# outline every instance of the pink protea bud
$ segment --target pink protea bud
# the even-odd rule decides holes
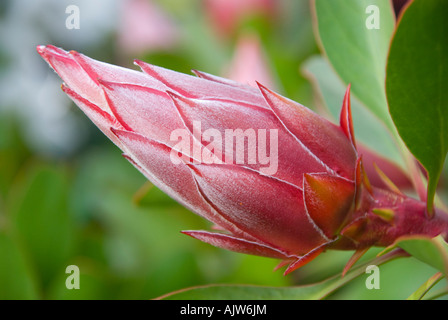
[[[305,264],[327,249],[356,250],[361,253],[371,246],[387,246],[403,235],[447,236],[448,216],[439,210],[431,220],[426,219],[424,203],[407,197],[396,190],[389,191],[372,187],[363,169],[362,156],[356,148],[350,109],[350,86],[344,97],[339,125],[335,125],[307,108],[276,93],[259,84],[257,88],[196,71],[197,78],[137,61],[144,73],[121,68],[96,61],[75,52],[68,52],[52,46],[38,46],[38,52],[64,80],[63,90],[112,141],[123,150],[126,158],[158,187],[183,205],[212,222],[219,232],[201,231],[184,231],[184,233],[215,246],[239,252],[282,259],[281,265],[289,264],[286,274]]]

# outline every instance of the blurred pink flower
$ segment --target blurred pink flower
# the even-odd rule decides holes
[[[259,38],[254,34],[245,34],[240,37],[237,43],[234,57],[225,73],[225,77],[244,84],[248,84],[254,87],[257,87],[257,82],[262,83],[267,87],[272,88],[276,88],[273,77],[263,51]]]
[[[205,8],[208,15],[218,34],[224,36],[228,36],[234,32],[238,26],[244,19],[256,16],[263,16],[271,18],[274,17],[277,5],[275,0],[205,0]]]
[[[166,50],[171,48],[177,43],[179,36],[179,32],[175,23],[158,5],[151,0],[124,0],[121,18],[118,30],[118,44],[121,50],[128,54],[137,55],[147,51]]]

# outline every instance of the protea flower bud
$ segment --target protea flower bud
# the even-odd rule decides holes
[[[397,191],[379,189],[371,186],[363,169],[362,156],[356,149],[350,109],[350,86],[344,97],[339,125],[335,125],[307,108],[260,85],[258,89],[197,71],[197,78],[136,61],[143,73],[99,62],[75,52],[68,52],[52,46],[38,46],[37,51],[48,62],[64,81],[62,88],[96,125],[124,152],[124,156],[154,184],[186,207],[214,223],[217,232],[203,231],[184,231],[185,234],[219,247],[239,252],[282,259],[282,265],[288,264],[287,273],[307,263],[326,249],[357,250],[358,254],[373,246],[388,246],[401,236],[414,234],[430,236],[448,235],[448,216],[440,211],[429,221],[425,214],[425,204],[404,195]]]

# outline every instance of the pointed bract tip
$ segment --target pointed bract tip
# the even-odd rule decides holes
[[[297,270],[298,269],[307,264],[313,260],[324,251],[325,247],[325,245],[323,245],[319,247],[315,249],[314,249],[303,256],[298,258],[298,259],[291,263],[285,271],[284,274],[285,276],[293,271]]]
[[[110,127],[109,129],[119,140],[120,138],[125,131],[126,133],[126,131],[119,129],[118,129],[114,127]]]
[[[257,81],[255,81],[262,95],[268,106],[272,105],[269,103],[270,99],[269,100],[269,95],[272,95],[279,96],[265,86],[259,82]]]
[[[133,61],[134,65],[140,66],[140,65],[144,62],[138,59],[134,59]]]
[[[85,100],[85,99],[81,97],[78,93],[71,89],[66,83],[62,83],[61,86],[62,91],[66,94],[73,99],[80,100]]]
[[[52,45],[40,45],[36,46],[36,48],[37,51],[45,60],[48,55],[52,55],[67,56],[67,52],[64,50],[59,48]]]
[[[200,78],[202,78],[201,76],[202,74],[203,73],[195,69],[191,69],[191,72],[196,76]]]
[[[373,166],[374,168],[381,180],[386,186],[389,190],[395,193],[402,195],[404,195],[402,192],[394,183],[379,167],[376,163],[377,162],[373,162]]]
[[[109,91],[113,91],[114,90],[113,86],[114,82],[107,81],[103,79],[99,78],[95,78],[96,82],[97,83],[103,88]]]
[[[112,126],[108,129],[120,140],[124,138],[132,140],[137,140],[144,141],[142,140],[149,141],[150,141],[154,143],[161,143],[154,140],[145,137],[136,132],[132,131],[132,129],[112,127]]]
[[[46,46],[44,45],[38,45],[36,48],[37,52],[41,55],[44,55],[46,48]]]
[[[180,233],[190,236],[194,238],[195,237],[191,234],[195,231],[191,230],[181,230]]]
[[[87,58],[82,54],[74,50],[70,50],[68,53],[72,58],[79,62],[79,61],[84,60]]]
[[[138,59],[134,59],[134,64],[140,67],[143,71],[147,72],[148,71],[152,71],[152,67],[154,66],[148,63]]]
[[[343,131],[347,137],[351,142],[354,148],[356,149],[356,145],[355,140],[353,123],[350,98],[351,84],[349,84],[346,90],[343,100],[340,116],[340,126]]]
[[[387,222],[393,224],[393,223],[395,216],[395,210],[392,208],[374,208],[370,211],[382,219]]]
[[[255,82],[258,87],[262,93],[267,92],[271,92],[272,94],[272,91],[265,86],[259,82],[255,80]]]
[[[191,107],[194,107],[195,104],[192,101],[192,99],[186,97],[178,93],[171,90],[165,90],[165,92],[173,101],[177,109],[178,108],[179,108],[178,104],[179,102],[184,103]]]
[[[190,170],[196,175],[200,177],[202,177],[202,175],[198,168],[197,167],[197,166],[191,163],[187,163],[187,162],[185,163]]]
[[[373,194],[373,188],[371,183],[364,168],[362,156],[361,154],[357,159],[356,163],[355,172],[355,181],[357,186],[359,186],[363,185],[367,190],[370,194]],[[356,199],[356,201],[358,200],[360,199]],[[360,194],[357,195],[360,196]]]
[[[184,99],[184,97],[177,93],[171,90],[165,90],[165,93],[173,99],[177,99],[182,100],[183,97]]]
[[[215,76],[210,74],[196,69],[192,69],[191,72],[196,76],[199,78],[206,80],[216,82],[221,83],[223,82],[219,81],[219,77]],[[229,79],[224,79],[227,80]]]
[[[140,168],[140,164],[139,166],[136,161],[132,158],[132,156],[126,153],[122,153],[122,157],[129,161],[130,162],[134,165]]]
[[[113,127],[110,127],[109,129],[113,134],[117,136],[118,134],[118,130]]]
[[[134,59],[134,64],[138,66],[143,72],[153,77],[156,77],[157,73],[153,68],[154,66],[148,63],[138,59]]]
[[[62,91],[67,94],[71,93],[73,91],[66,85],[67,84],[63,82],[60,87],[61,87]]]
[[[273,270],[274,272],[278,270],[291,263],[294,260],[289,259],[285,259],[285,260],[280,261],[280,263],[275,266]]]
[[[370,247],[366,247],[366,248],[356,250],[355,252],[350,258],[346,264],[342,272],[341,277],[344,277],[346,274],[361,257],[370,249]]]
[[[257,81],[255,81],[260,91],[263,96],[264,100],[267,102],[268,106],[272,109],[273,100],[272,97],[273,97],[280,100],[285,102],[286,103],[291,103],[288,99],[279,94],[272,90],[268,88],[264,85],[260,83]]]

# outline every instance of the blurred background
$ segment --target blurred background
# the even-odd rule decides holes
[[[280,271],[272,272],[278,261],[234,253],[212,247],[181,234],[180,230],[208,228],[208,223],[180,206],[154,187],[121,156],[121,152],[93,125],[60,89],[61,81],[36,52],[36,45],[51,44],[70,50],[76,50],[95,59],[131,68],[135,58],[188,74],[192,68],[251,84],[258,81],[311,108],[317,107],[311,84],[300,71],[303,62],[319,52],[313,32],[309,1],[277,0],[95,0],[1,0],[0,5],[0,299],[151,299],[181,288],[217,283],[283,286],[311,283],[340,272],[351,252],[330,252],[320,257],[304,268],[286,277]],[[334,299],[405,298],[435,272],[431,268],[411,259],[385,265],[381,270],[382,290],[367,290],[361,278],[334,294]],[[78,266],[81,273],[80,290],[68,290],[65,285],[68,274],[64,273],[69,264]]]

